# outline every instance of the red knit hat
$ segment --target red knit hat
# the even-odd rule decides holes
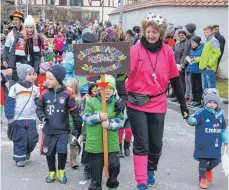
[[[10,19],[13,20],[13,17],[17,17],[21,19],[23,23],[24,21],[24,14],[22,12],[18,11],[14,11],[12,15],[10,15]]]

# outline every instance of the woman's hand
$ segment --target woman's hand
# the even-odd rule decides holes
[[[189,110],[187,106],[188,105],[180,105],[180,108],[183,118],[186,119],[189,117]]]
[[[187,118],[189,116],[188,113],[184,112],[184,118]]]

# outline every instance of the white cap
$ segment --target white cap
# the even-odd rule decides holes
[[[35,26],[36,25],[35,22],[34,18],[30,15],[28,15],[25,20],[24,22],[24,26]]]

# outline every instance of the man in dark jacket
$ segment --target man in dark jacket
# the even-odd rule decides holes
[[[220,34],[219,29],[219,25],[213,25],[213,32],[215,36],[215,38],[219,41],[220,45],[221,54],[218,60],[218,67],[219,65],[219,64],[223,55],[226,41],[225,42],[225,38]]]

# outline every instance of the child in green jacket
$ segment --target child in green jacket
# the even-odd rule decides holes
[[[85,124],[86,130],[86,150],[89,154],[90,160],[92,178],[91,179],[91,183],[89,187],[90,190],[96,189],[102,189],[102,184],[101,186],[104,162],[103,147],[103,128],[106,128],[108,131],[108,148],[109,156],[108,154],[109,166],[109,177],[107,181],[106,186],[110,189],[116,189],[119,185],[117,178],[119,174],[120,170],[120,163],[118,153],[120,149],[119,147],[118,130],[124,126],[124,117],[122,113],[117,115],[114,110],[116,102],[115,96],[115,90],[116,86],[114,77],[110,75],[105,75],[105,81],[109,83],[107,87],[105,88],[106,106],[107,113],[102,113],[102,107],[101,96],[100,94],[88,100],[84,111],[83,120]]]

